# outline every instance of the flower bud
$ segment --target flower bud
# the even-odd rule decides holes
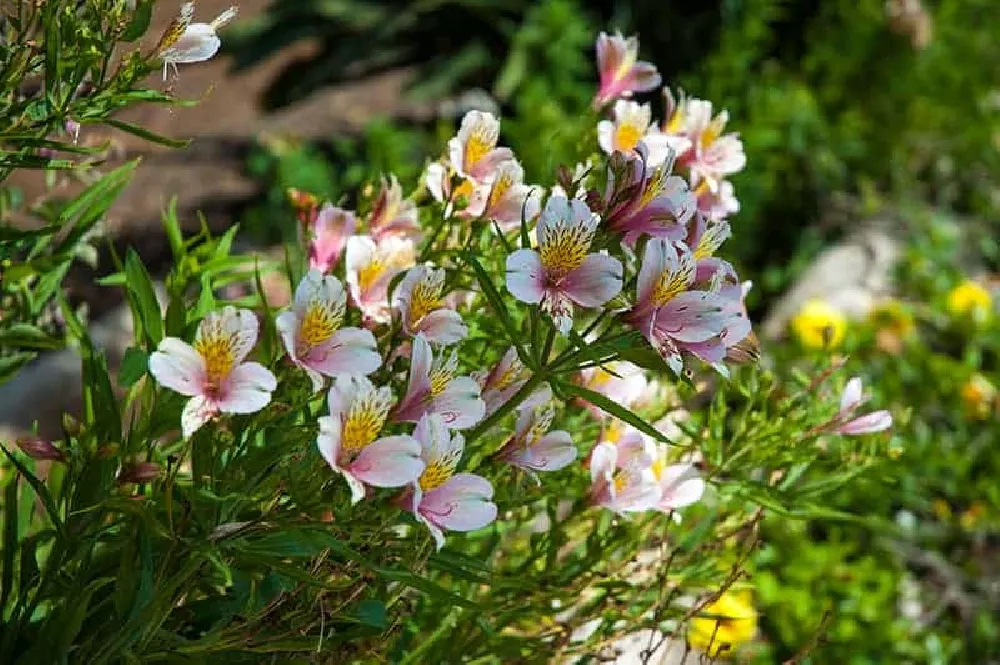
[[[160,465],[149,462],[134,462],[123,466],[118,475],[117,479],[119,484],[135,484],[148,482],[155,479],[160,475],[161,469]]]
[[[25,454],[34,459],[39,460],[45,460],[65,462],[66,458],[65,454],[57,448],[49,441],[36,437],[22,438],[17,440],[17,445]]]
[[[73,437],[79,435],[82,429],[79,422],[75,417],[68,413],[64,413],[62,416],[62,427],[67,436]]]

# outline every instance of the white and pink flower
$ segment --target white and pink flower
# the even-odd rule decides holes
[[[592,504],[606,508],[620,514],[645,511],[658,507],[662,492],[659,481],[651,469],[654,460],[653,451],[642,445],[623,446],[608,442],[601,442],[596,445],[590,454],[590,466],[591,482],[590,499]]]
[[[446,274],[444,269],[436,269],[427,264],[415,266],[408,271],[394,293],[394,306],[399,312],[403,331],[409,335],[423,334],[429,343],[443,345],[451,345],[463,339],[468,333],[468,329],[457,312],[445,306],[443,294]]]
[[[640,142],[646,146],[646,162],[649,167],[656,167],[666,164],[668,173],[675,154],[684,153],[690,146],[690,141],[684,137],[672,136],[661,133],[656,123],[652,121],[652,113],[650,105],[626,100],[618,100],[614,106],[614,120],[601,120],[597,125],[598,143],[602,150],[609,155],[618,152],[629,154],[639,146]]]
[[[334,377],[338,375],[369,375],[381,366],[381,357],[376,348],[376,340],[370,331],[352,327],[343,327],[346,307],[346,294],[340,281],[332,275],[323,276],[318,270],[312,269],[302,280],[296,289],[294,302],[290,310],[282,313],[276,318],[276,326],[290,359],[307,373],[312,382],[314,392],[323,388],[323,376]]]
[[[638,60],[639,41],[637,37],[633,36],[626,39],[620,33],[610,36],[601,31],[596,46],[600,85],[594,101],[595,106],[602,106],[620,97],[631,97],[633,93],[650,91],[660,85],[661,77],[652,63]]]
[[[468,112],[463,118],[458,134],[448,142],[449,159],[451,167],[460,177],[470,179],[476,184],[491,182],[500,163],[513,159],[513,153],[509,148],[497,147],[499,136],[499,120],[490,113],[473,110]]]
[[[858,377],[853,377],[848,382],[842,394],[840,408],[838,413],[828,427],[830,431],[844,435],[858,435],[881,432],[888,429],[892,426],[893,420],[891,413],[886,410],[878,410],[855,418],[855,413],[867,400],[863,395],[862,380]]]
[[[604,253],[589,253],[599,220],[583,201],[552,196],[547,202],[537,225],[538,249],[521,249],[508,256],[506,262],[507,288],[518,300],[531,304],[539,304],[542,311],[551,316],[560,332],[567,333],[572,325],[573,304],[585,307],[599,307],[621,292],[623,268],[619,260]]]
[[[540,212],[541,188],[533,188],[523,183],[523,169],[517,161],[509,160],[502,163],[497,167],[491,182],[479,185],[473,190],[468,206],[462,211],[462,215],[468,217],[481,217],[495,221],[503,232],[508,232],[520,228],[522,218],[530,225]]]
[[[388,299],[388,286],[395,275],[415,265],[416,251],[412,240],[398,236],[388,236],[377,242],[369,236],[352,236],[347,240],[346,255],[346,279],[352,300],[361,310],[365,318],[376,323],[388,323],[391,319],[391,311]]]
[[[426,466],[421,458],[421,446],[414,437],[406,435],[380,436],[393,402],[392,391],[387,387],[376,388],[365,376],[338,376],[328,396],[330,415],[319,418],[319,433],[317,443],[320,453],[333,470],[343,476],[350,487],[353,503],[360,501],[366,495],[366,486],[391,488],[405,486],[416,481]]]
[[[747,164],[742,142],[736,133],[722,134],[729,119],[725,109],[713,117],[712,102],[695,98],[686,98],[682,95],[678,104],[669,90],[665,88],[666,118],[662,133],[672,136],[687,138],[691,143],[690,150],[678,154],[678,164],[689,169],[690,185],[700,194],[697,188],[701,183],[711,194],[719,191],[721,180],[742,170]]]
[[[651,385],[644,370],[635,364],[625,361],[612,361],[601,366],[585,369],[581,372],[580,383],[584,387],[607,397],[626,408],[630,408],[644,398]],[[588,402],[583,403],[597,418],[602,418],[607,415],[602,409]]]
[[[705,290],[692,290],[696,279],[697,259],[686,245],[662,239],[651,239],[646,247],[637,282],[637,302],[625,318],[646,337],[669,366],[679,374],[683,368],[682,350],[690,353],[722,371],[727,349],[744,339],[750,333],[750,324],[744,309],[738,283],[734,295],[722,289],[720,274]]]
[[[615,154],[609,162],[607,183],[605,195],[605,221],[610,229],[622,235],[623,242],[632,248],[642,235],[673,240],[684,239],[686,232],[686,225],[695,213],[697,201],[684,179],[670,174],[669,165],[652,167],[647,158],[647,149],[644,143],[640,143],[636,150],[628,154],[622,153]]]
[[[322,207],[309,229],[310,236],[308,248],[309,268],[318,270],[322,273],[328,273],[336,267],[343,253],[349,237],[355,232],[357,225],[356,216],[351,212],[334,206],[326,202]]]
[[[485,404],[485,416],[489,416],[512,398],[527,382],[530,377],[530,373],[518,356],[516,347],[510,347],[494,367],[489,370],[475,372],[471,375],[477,382],[481,389],[481,396]]]
[[[476,474],[455,472],[464,450],[464,439],[460,433],[452,434],[438,415],[425,415],[417,424],[413,436],[419,443],[424,469],[414,484],[410,494],[404,496],[403,502],[430,532],[438,550],[445,544],[444,530],[466,532],[482,528],[495,521],[498,512],[496,504],[492,500],[494,492],[491,482]]]
[[[527,471],[539,482],[535,472],[556,471],[566,467],[577,458],[578,452],[569,433],[563,430],[549,431],[554,417],[554,409],[548,403],[520,410],[514,434],[498,454],[498,458]]]
[[[420,237],[419,212],[415,203],[403,197],[401,188],[395,175],[390,175],[388,181],[383,177],[381,181],[380,191],[373,205],[368,222],[369,232],[376,242],[390,236],[400,236],[418,242]]]
[[[254,362],[243,362],[257,341],[258,321],[252,312],[228,306],[221,311],[208,314],[199,325],[193,346],[176,337],[165,337],[149,359],[149,371],[161,385],[190,398],[182,412],[182,434],[188,439],[204,424],[220,413],[235,414],[246,414],[258,412],[268,404],[277,385],[275,376],[261,364]]]
[[[448,427],[455,429],[466,429],[475,425],[485,416],[485,405],[481,397],[479,385],[470,376],[457,376],[457,355],[454,351],[449,355],[442,354],[436,359],[427,338],[421,333],[414,338],[410,362],[410,368],[406,393],[393,412],[393,420],[417,423],[425,414],[435,414],[440,416]]]

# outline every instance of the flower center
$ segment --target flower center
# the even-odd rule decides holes
[[[657,307],[661,307],[678,295],[686,290],[694,272],[694,265],[690,255],[685,255],[680,258],[682,262],[678,270],[674,271],[667,270],[660,275],[653,293],[653,301]]]
[[[411,294],[408,316],[408,324],[411,329],[415,328],[426,315],[433,311],[442,307],[443,303],[441,296],[441,292],[443,288],[443,281],[435,278],[435,273],[431,273],[415,285]]]
[[[340,326],[343,316],[343,311],[337,311],[330,305],[320,302],[311,302],[308,307],[300,325],[299,336],[299,341],[303,346],[311,348],[329,340]]]
[[[465,169],[467,171],[474,166],[486,156],[495,146],[498,137],[484,126],[474,128],[466,143],[463,157]]]
[[[521,379],[524,368],[519,359],[515,357],[508,368],[496,379],[495,386],[495,390],[502,391],[510,387],[517,381]]]
[[[556,277],[561,277],[580,266],[585,258],[593,237],[593,232],[581,226],[555,228],[551,231],[541,240],[540,255],[542,264],[549,273]]]
[[[616,128],[614,139],[614,147],[623,152],[627,152],[634,149],[644,134],[644,129],[633,122],[624,122]]]
[[[341,449],[351,454],[359,451],[374,441],[381,430],[387,417],[388,405],[378,398],[377,394],[373,392],[369,395],[360,396],[352,405],[344,421],[341,445]]]
[[[369,291],[375,284],[385,271],[386,265],[383,259],[375,258],[359,270],[358,279],[360,290],[363,292]]]
[[[429,376],[431,397],[437,397],[445,390],[453,378],[452,374],[447,367],[441,367],[433,369]]]
[[[491,189],[487,204],[487,210],[491,210],[496,207],[499,202],[503,199],[514,184],[514,177],[508,172],[502,171],[497,177]]]
[[[219,335],[205,335],[196,340],[195,348],[204,360],[206,369],[207,383],[210,388],[218,388],[234,367],[235,363],[235,354],[233,348],[233,340],[231,336]]]
[[[610,443],[617,444],[620,440],[624,432],[621,423],[616,419],[612,419],[607,425],[604,433],[603,440]]]
[[[694,255],[695,259],[704,259],[713,256],[715,252],[730,235],[730,228],[727,222],[710,222],[699,240],[698,244],[694,251]]]

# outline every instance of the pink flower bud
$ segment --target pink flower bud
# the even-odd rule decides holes
[[[37,437],[30,438],[17,439],[17,445],[25,454],[34,459],[65,462],[66,458],[65,454],[54,446],[51,442]]]
[[[120,471],[117,479],[119,484],[135,484],[148,482],[155,479],[160,475],[161,469],[160,465],[149,462],[137,462],[124,465]]]

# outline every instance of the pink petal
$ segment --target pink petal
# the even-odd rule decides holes
[[[723,330],[742,317],[741,304],[706,291],[687,291],[672,298],[664,307],[659,310],[656,318],[655,327],[679,342],[704,342],[710,338],[721,334]]]
[[[479,385],[470,377],[464,376],[453,379],[443,391],[431,401],[431,410],[441,416],[447,426],[452,429],[464,429],[474,426],[485,416],[485,404],[481,398]]]
[[[318,419],[319,430],[319,434],[317,438],[317,446],[322,456],[332,469],[339,470],[338,457],[339,459],[342,432],[341,429],[341,420],[339,416],[323,416]]]
[[[632,84],[632,91],[637,92],[646,92],[659,86],[662,80],[655,65],[651,63],[643,61],[639,61],[633,67],[630,73]]]
[[[596,482],[600,479],[614,472],[617,465],[618,452],[616,446],[610,443],[599,443],[593,448],[590,458],[590,472],[592,482]]]
[[[862,380],[858,377],[853,377],[847,382],[841,398],[840,409],[840,413],[844,415],[854,411],[862,402],[862,390],[863,392]]]
[[[438,309],[425,316],[419,326],[419,332],[423,333],[429,342],[444,345],[452,345],[464,339],[468,333],[468,329],[458,312],[448,309]]]
[[[277,382],[275,376],[261,364],[254,362],[249,362],[241,364],[234,368],[227,378],[222,390],[222,394],[218,402],[218,409],[226,413],[247,414],[257,412],[266,406],[271,401],[271,393],[277,388]]]
[[[489,481],[478,475],[467,473],[460,473],[453,476],[442,485],[424,494],[418,511],[433,523],[448,530],[464,532],[471,531],[481,528],[495,521],[497,514],[497,505],[492,502],[493,488]]]
[[[568,432],[559,430],[548,433],[532,446],[517,451],[509,457],[509,461],[519,466],[539,471],[554,471],[564,468],[570,464],[577,458],[578,452]]]
[[[417,422],[427,410],[427,400],[431,387],[429,376],[433,359],[431,347],[423,335],[419,333],[414,339],[412,346],[409,375],[406,393],[397,405],[393,413],[393,419],[399,421]]]
[[[472,178],[481,182],[489,180],[499,165],[506,161],[514,159],[514,154],[509,148],[501,147],[493,149],[479,160],[469,171],[468,175]]]
[[[677,251],[672,242],[665,239],[651,239],[647,244],[644,252],[639,274],[637,278],[637,295],[636,310],[643,310],[649,305],[659,278],[668,268],[671,255],[676,258]]]
[[[205,370],[204,361],[191,345],[177,338],[165,337],[161,341],[156,352],[152,353],[149,360],[149,370],[158,383],[185,396],[194,396],[202,393],[205,379]]]
[[[366,484],[377,487],[399,487],[415,482],[423,471],[425,466],[420,456],[421,450],[420,444],[411,436],[400,435],[384,437],[366,446],[350,464],[347,469],[357,478]]]
[[[841,434],[848,435],[856,435],[880,432],[889,429],[892,425],[893,420],[889,411],[881,410],[862,416],[840,426],[837,431]]]
[[[544,294],[544,288],[543,269],[540,256],[535,250],[527,249],[522,249],[514,252],[507,257],[506,264],[506,278],[507,288],[515,298],[522,302],[533,304],[540,302]]]
[[[212,400],[203,396],[195,396],[188,401],[183,411],[181,420],[183,437],[186,439],[190,438],[193,434],[218,413],[218,409]]]
[[[561,284],[561,288],[566,295],[578,304],[585,307],[599,307],[620,293],[622,285],[623,266],[618,259],[605,254],[589,254],[580,266],[566,275]]]
[[[380,367],[382,360],[376,349],[376,339],[370,331],[357,328],[343,328],[335,333],[327,343],[313,348],[301,359],[303,364],[317,372],[327,376],[344,375],[369,375]]]

